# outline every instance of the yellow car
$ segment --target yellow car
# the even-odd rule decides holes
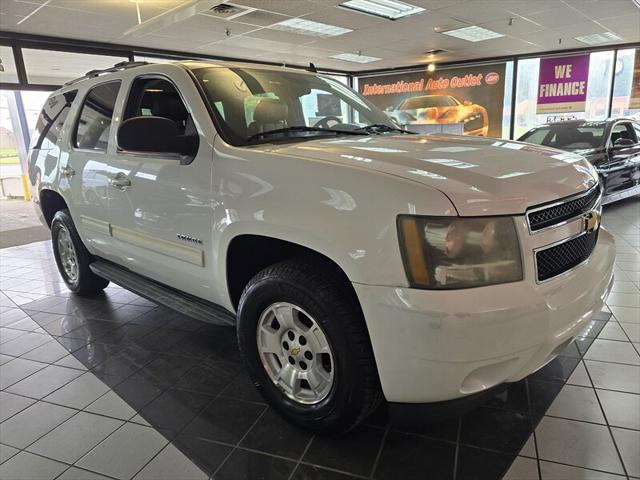
[[[461,102],[451,95],[422,95],[404,99],[395,109],[387,111],[389,115],[399,123],[404,124],[458,123],[464,123],[464,134],[471,135],[487,136],[489,127],[489,121],[486,109],[480,105],[467,101]]]

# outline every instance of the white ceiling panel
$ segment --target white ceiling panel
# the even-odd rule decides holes
[[[477,0],[457,4],[438,10],[438,13],[466,22],[470,24],[475,24],[492,21],[498,19],[508,18],[511,15],[501,7],[501,2]]]
[[[442,9],[457,4],[463,3],[466,0],[402,0],[413,5],[424,8],[431,11]]]
[[[314,12],[304,16],[304,18],[315,21],[343,27],[355,30],[377,26],[384,27],[389,21],[382,18],[370,15],[366,15],[341,8],[329,8]]]
[[[585,47],[571,37],[593,33],[610,31],[620,36],[624,42],[640,42],[640,9],[630,0],[405,0],[429,11],[394,21],[338,8],[339,0],[229,0],[256,10],[230,21],[201,13],[178,21],[171,15],[167,16],[168,24],[159,23],[135,34],[125,35],[126,31],[138,25],[136,6],[131,0],[53,0],[18,26],[19,21],[34,12],[43,0],[0,0],[0,29],[27,34],[41,34],[179,51],[252,59],[261,59],[306,65],[311,61],[319,67],[338,68],[356,71],[426,62],[425,52],[432,49],[447,50],[434,61],[455,61]],[[320,38],[269,29],[270,25],[292,17],[348,28],[351,32],[331,38]],[[208,8],[216,4],[216,0],[144,0],[140,3],[142,22],[175,8],[192,6]],[[451,37],[437,32],[478,24],[506,37],[474,43]],[[380,61],[368,64],[351,63],[329,58],[340,53],[355,53],[359,51],[364,55],[380,57]]]
[[[551,10],[557,7],[561,4],[561,0],[499,0],[500,6],[507,11],[519,15],[526,16],[535,13],[547,10]]]
[[[163,49],[182,52],[185,52],[186,56],[191,52],[196,52],[196,50],[200,45],[187,38],[183,38],[169,37],[152,33],[147,35],[135,38],[135,45],[138,46],[159,49]]]
[[[288,18],[292,18],[289,16],[260,10],[256,10],[229,21],[232,23],[248,24],[254,26],[262,27],[271,25],[275,23],[280,22]]]
[[[640,19],[635,15],[625,15],[621,16],[611,17],[598,21],[601,24],[611,31],[615,32],[624,31],[630,32],[633,36],[628,37],[628,41],[637,41],[640,37]]]
[[[612,16],[631,15],[638,12],[638,7],[634,4],[632,0],[562,0],[567,4],[575,8],[588,17],[594,20],[605,18]]]
[[[564,27],[571,24],[583,23],[590,20],[589,18],[583,15],[576,9],[562,3],[557,5],[555,8],[532,14],[526,16],[526,18],[547,28],[551,28]]]
[[[126,61],[126,58],[118,57],[60,52],[55,52],[43,50],[23,49],[23,55],[28,78],[30,82],[41,84],[56,84],[63,83],[83,75],[88,71],[95,68],[108,68],[119,62]]]
[[[291,16],[300,16],[327,8],[332,8],[337,2],[330,1],[324,2],[314,2],[306,0],[239,0],[236,2],[231,2],[237,4]]]
[[[480,24],[483,27],[502,34],[517,37],[542,30],[543,28],[540,24],[533,22],[523,17],[512,17],[513,19],[510,25],[509,19],[505,19],[497,20]]]
[[[123,18],[131,19],[133,22],[137,22],[137,17],[136,4],[130,1],[112,0],[101,1],[89,0],[51,0],[47,7],[56,7],[76,11],[81,11],[101,15],[119,16]],[[169,0],[160,2],[152,0],[140,3],[140,11],[142,20],[144,21],[165,11],[181,4],[183,0]]]
[[[213,55],[218,55],[233,58],[250,59],[254,59],[265,52],[258,52],[252,48],[247,48],[225,44],[224,53],[221,53],[219,44],[211,44],[209,45],[201,46],[194,49],[193,48],[194,54]]]
[[[32,3],[16,2],[9,0],[0,0],[0,11],[5,15],[9,15],[22,17],[26,16],[31,13],[41,5]]]
[[[245,35],[255,38],[288,43],[294,45],[301,45],[310,43],[316,41],[317,37],[289,32],[270,29],[263,28],[249,32]]]
[[[158,25],[162,27],[149,33],[185,40],[189,40],[195,45],[199,45],[209,43],[226,38],[225,28],[229,28],[229,22],[211,17],[207,15],[195,15],[187,19],[167,26]],[[240,25],[234,30],[238,30],[242,27]],[[244,28],[249,30],[252,28],[246,26]],[[238,31],[236,33],[242,33]]]

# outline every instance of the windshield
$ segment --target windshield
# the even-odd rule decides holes
[[[532,143],[565,150],[581,150],[597,148],[602,145],[605,128],[605,122],[590,122],[592,123],[578,124],[554,125],[541,127],[532,129],[521,137],[520,141]]]
[[[455,106],[459,104],[453,97],[436,95],[438,96],[430,96],[414,97],[407,100],[402,104],[401,109],[404,110],[411,110],[425,108]]]
[[[233,145],[240,146],[277,140],[300,141],[322,135],[363,134],[379,133],[387,129],[398,129],[384,113],[349,88],[337,81],[323,76],[285,71],[245,68],[207,67],[192,70],[209,101],[225,140]],[[362,127],[375,126],[382,128],[374,131]]]

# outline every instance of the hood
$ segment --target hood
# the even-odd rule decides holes
[[[545,147],[517,142],[468,136],[446,135],[431,135],[386,134],[382,135],[357,136],[312,140],[292,144],[260,145],[264,151],[351,166],[409,179],[439,190],[450,199],[461,216],[523,214],[528,207],[575,194],[589,188],[598,181],[594,170],[584,158],[578,155]]]

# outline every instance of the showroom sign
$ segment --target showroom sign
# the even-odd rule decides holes
[[[537,114],[552,113],[579,112],[585,111],[586,101],[590,54],[565,57],[543,58],[540,61],[537,104]]]
[[[440,124],[459,124],[464,134],[500,137],[502,133],[506,63],[471,67],[461,67],[432,72],[424,71],[405,73],[397,73],[359,79],[359,91],[397,123],[401,125]]]

